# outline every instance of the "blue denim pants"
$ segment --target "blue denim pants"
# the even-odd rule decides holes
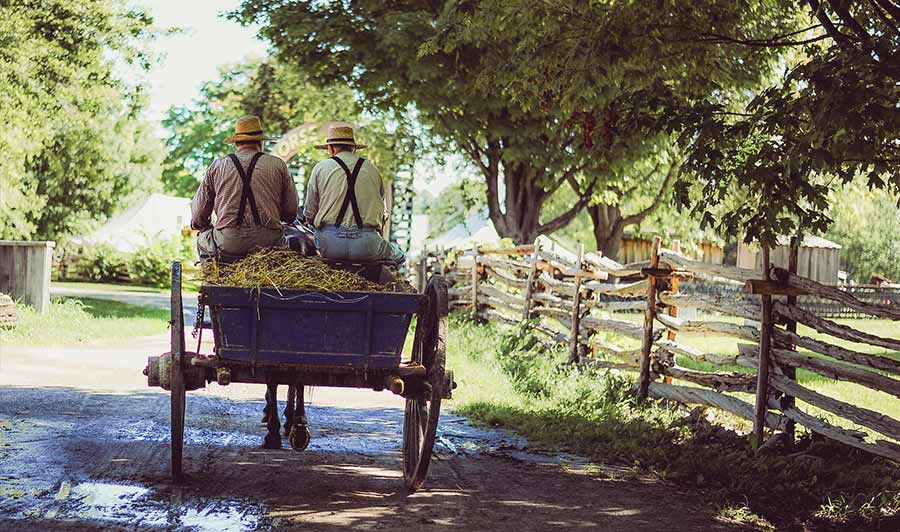
[[[321,255],[326,258],[340,260],[346,260],[363,262],[386,261],[392,261],[399,265],[405,261],[405,255],[399,246],[386,241],[376,229],[365,227],[361,229],[354,225],[350,227],[327,225],[315,231],[316,245]]]

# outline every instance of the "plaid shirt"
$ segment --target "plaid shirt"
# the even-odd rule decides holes
[[[226,156],[217,159],[211,164],[192,201],[192,213],[191,228],[203,231],[212,227],[212,213],[216,215],[215,228],[220,229],[231,227],[255,226],[249,204],[245,208],[243,220],[238,220],[239,205],[243,186],[239,173],[230,158]],[[251,179],[251,188],[256,201],[262,225],[274,229],[281,229],[280,222],[294,222],[298,213],[298,196],[296,187],[284,161],[277,157],[265,154],[258,161]],[[246,171],[252,158],[257,151],[255,148],[240,148],[235,152]]]

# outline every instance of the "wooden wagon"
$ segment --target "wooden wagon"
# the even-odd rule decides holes
[[[181,264],[176,262],[172,269],[171,302],[171,351],[158,356],[150,356],[146,370],[149,386],[158,386],[171,392],[171,470],[174,481],[181,479],[185,418],[185,392],[201,388],[213,381],[223,385],[235,382],[273,385],[349,387],[391,391],[406,398],[403,428],[402,465],[406,487],[413,492],[423,484],[432,453],[442,399],[449,398],[454,385],[452,373],[444,368],[448,320],[447,285],[441,276],[433,276],[422,293],[331,292],[211,286],[201,287],[200,308],[209,307],[215,346],[213,355],[204,355],[186,351],[181,286]],[[288,438],[295,451],[304,449],[310,438],[306,424],[295,424]],[[401,362],[401,354],[413,316],[417,317],[411,360]]]

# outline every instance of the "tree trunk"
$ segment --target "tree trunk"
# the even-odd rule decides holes
[[[614,260],[619,260],[618,255],[624,235],[625,221],[621,211],[617,205],[588,205],[587,210],[593,225],[593,231],[598,251],[603,255]]]

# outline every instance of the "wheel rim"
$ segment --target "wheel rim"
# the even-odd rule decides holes
[[[427,302],[419,315],[413,347],[413,359],[426,367],[426,379],[431,389],[428,395],[419,390],[417,396],[407,399],[404,420],[404,436],[403,461],[404,477],[407,488],[411,491],[417,490],[424,482],[433,449],[439,417],[444,381],[445,346],[447,323],[447,312],[446,286],[440,276],[433,276],[426,289]]]

